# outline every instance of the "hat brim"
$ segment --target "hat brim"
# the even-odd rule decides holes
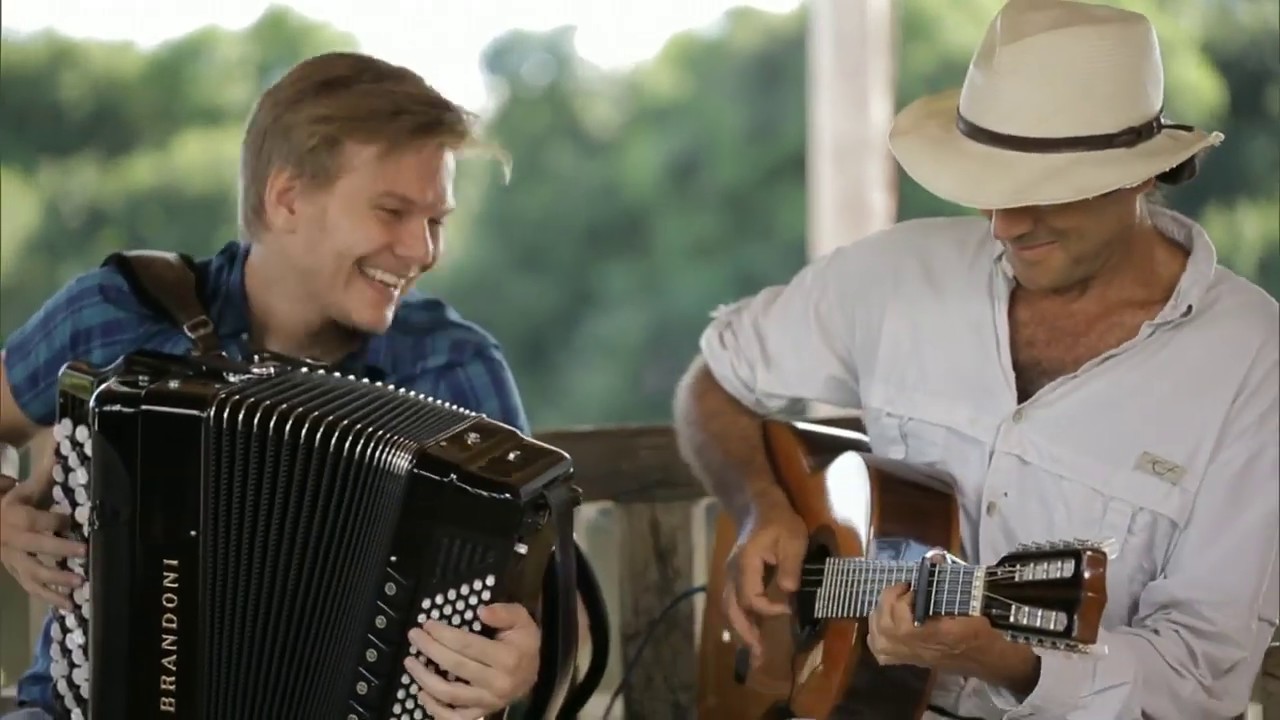
[[[960,90],[952,90],[915,100],[896,116],[889,137],[890,149],[905,172],[930,193],[963,207],[987,210],[1067,203],[1095,197],[1117,189],[1137,185],[1174,167],[1207,148],[1221,143],[1222,134],[1167,129],[1151,140],[1132,148],[1076,153],[1035,154],[998,149],[972,141],[955,128]]]

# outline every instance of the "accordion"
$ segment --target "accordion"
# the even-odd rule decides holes
[[[414,393],[297,363],[170,355],[142,350],[102,369],[70,362],[59,375],[54,503],[73,518],[69,536],[88,544],[87,557],[61,563],[87,580],[72,593],[73,610],[56,610],[52,630],[54,691],[61,717],[82,720],[189,718],[200,720],[423,720],[432,717],[415,699],[418,688],[402,663],[411,653],[436,673],[439,669],[409,644],[408,631],[430,618],[492,637],[475,613],[479,605],[518,601],[535,613],[559,545],[572,541],[572,515],[580,500],[568,455],[491,419]]]

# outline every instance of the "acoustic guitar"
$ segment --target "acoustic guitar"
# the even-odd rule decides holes
[[[992,565],[978,566],[962,562],[958,504],[948,475],[872,454],[866,435],[820,425],[770,420],[764,424],[765,448],[781,486],[808,529],[810,540],[799,590],[788,597],[770,581],[766,588],[770,598],[789,602],[791,614],[763,619],[760,625],[765,651],[761,667],[749,671],[749,653],[735,637],[722,610],[727,560],[737,538],[737,527],[723,511],[717,523],[699,651],[697,714],[701,720],[865,719],[892,720],[921,718],[927,706],[934,672],[910,665],[881,666],[866,646],[866,622],[884,588],[903,582],[913,587],[917,622],[933,616],[983,616],[1012,641],[1069,652],[1088,652],[1096,639],[1105,602],[1106,548],[1099,542],[1080,540],[1022,544]]]

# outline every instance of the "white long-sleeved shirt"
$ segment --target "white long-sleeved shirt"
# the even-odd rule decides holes
[[[876,454],[941,468],[955,477],[967,561],[989,565],[1020,542],[1082,537],[1113,539],[1119,554],[1108,563],[1106,608],[1099,642],[1107,653],[1081,656],[1041,651],[1041,681],[1025,702],[971,679],[941,676],[932,702],[963,717],[1071,720],[1193,720],[1230,717],[1243,711],[1278,616],[1277,560],[1280,513],[1280,433],[1278,304],[1257,287],[1218,265],[1214,247],[1201,227],[1179,214],[1156,207],[1152,218],[1163,233],[1191,249],[1186,270],[1165,309],[1134,338],[1019,404],[1009,354],[1008,299],[1014,281],[1000,246],[983,218],[944,218],[905,222],[835,250],[805,266],[792,280],[717,310],[699,344],[713,374],[731,395],[763,414],[780,412],[802,399],[861,411]]]

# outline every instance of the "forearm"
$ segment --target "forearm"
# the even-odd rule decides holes
[[[775,479],[765,452],[761,417],[739,402],[719,385],[702,359],[698,357],[677,387],[674,406],[674,426],[678,449],[683,459],[711,494],[717,497],[735,519],[740,522],[755,510],[788,501]]]

